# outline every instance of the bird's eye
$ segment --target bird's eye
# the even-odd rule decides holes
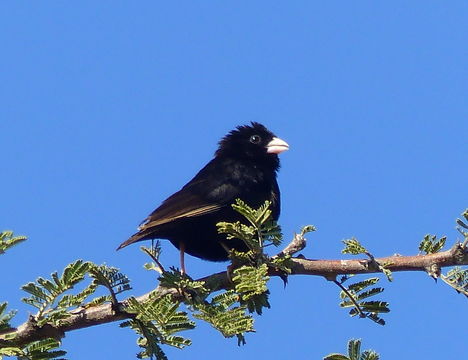
[[[250,138],[250,142],[254,144],[256,144],[260,143],[261,139],[262,138],[258,135],[252,135]]]

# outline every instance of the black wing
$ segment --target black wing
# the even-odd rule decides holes
[[[196,217],[215,212],[226,206],[230,205],[239,195],[239,188],[230,182],[228,178],[221,175],[217,170],[217,166],[212,161],[208,164],[188,183],[179,191],[169,197],[142,222],[138,229],[139,231],[118,247],[120,249],[135,242],[143,239],[152,233],[157,231],[158,226],[169,223],[182,218]]]

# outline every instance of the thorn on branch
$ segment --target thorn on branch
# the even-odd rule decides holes
[[[430,277],[431,276],[437,283],[437,279],[440,277],[441,273],[441,269],[440,265],[436,264],[431,264],[430,266],[426,267],[426,271]]]

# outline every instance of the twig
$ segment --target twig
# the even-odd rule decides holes
[[[144,252],[155,262],[162,272],[165,272],[165,270],[163,266],[158,259],[149,249],[143,246],[142,245],[141,250]]]
[[[346,294],[353,304],[358,312],[360,317],[362,318],[366,317],[366,315],[363,311],[359,304],[358,304],[354,298],[354,297],[345,286],[343,286],[340,282],[335,279],[336,280],[332,280],[336,285],[340,287],[342,291]]]
[[[298,234],[295,234],[293,240],[279,253],[274,257],[280,257],[291,256],[296,253],[302,250],[306,247],[306,240],[302,233]]]

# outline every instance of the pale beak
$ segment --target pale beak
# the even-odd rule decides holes
[[[279,138],[275,137],[273,137],[273,139],[268,143],[266,147],[267,149],[267,153],[278,154],[279,154],[289,149],[289,145],[283,140]]]

